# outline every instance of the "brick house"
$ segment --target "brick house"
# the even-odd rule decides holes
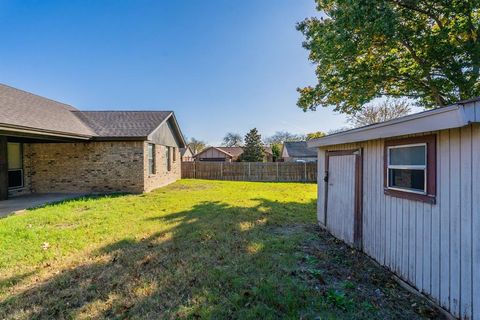
[[[98,193],[121,192],[142,193],[165,185],[181,178],[180,149],[186,145],[173,111],[80,111],[71,106],[4,85],[0,83],[0,200],[13,196],[34,193]]]

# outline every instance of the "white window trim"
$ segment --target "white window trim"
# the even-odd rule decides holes
[[[391,146],[387,147],[387,189],[423,195],[427,195],[427,189],[428,183],[427,179],[428,177],[427,173],[428,155],[428,148],[427,143],[418,143],[414,144],[410,144],[400,145]],[[390,187],[390,169],[419,170],[424,170],[424,191],[419,191],[416,189],[402,188],[394,187]],[[425,152],[425,165],[390,165],[390,150],[393,149],[413,147],[417,147],[418,146],[424,146]]]

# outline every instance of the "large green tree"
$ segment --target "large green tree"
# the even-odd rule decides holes
[[[382,96],[399,97],[409,97],[415,99],[419,105],[427,108],[446,105],[450,103],[480,95],[479,69],[480,65],[480,0],[316,0],[317,8],[321,13],[321,18],[309,18],[299,23],[297,27],[305,36],[304,46],[309,52],[309,59],[316,65],[317,85],[298,89],[300,95],[298,106],[305,110],[314,110],[319,106],[335,105],[337,111],[350,114],[360,109],[374,98]]]
[[[252,162],[262,162],[264,158],[265,153],[264,152],[264,147],[262,142],[261,137],[256,128],[252,128],[246,135],[244,141],[244,151],[241,157],[241,161]]]

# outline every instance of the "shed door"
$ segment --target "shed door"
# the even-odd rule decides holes
[[[327,152],[327,166],[326,191],[327,195],[325,205],[325,219],[327,228],[337,237],[349,244],[361,247],[361,150],[343,150],[341,151],[333,151]]]

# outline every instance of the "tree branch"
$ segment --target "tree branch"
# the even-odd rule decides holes
[[[435,15],[429,11],[421,9],[421,8],[405,3],[404,3],[400,0],[390,0],[390,2],[407,9],[423,14],[434,20],[440,29],[444,29],[444,26],[440,19]]]

